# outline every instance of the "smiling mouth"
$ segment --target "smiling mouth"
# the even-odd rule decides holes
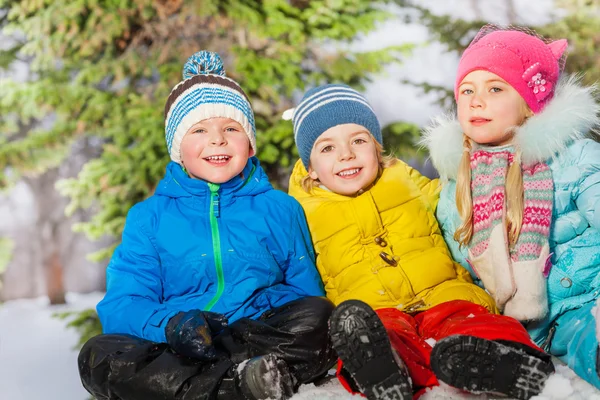
[[[217,155],[213,156],[205,157],[204,160],[212,164],[216,164],[217,165],[222,164],[226,164],[231,158],[230,156],[224,155]]]
[[[362,169],[363,168],[351,168],[353,169],[348,169],[338,172],[336,175],[342,178],[346,179],[355,177],[358,173],[359,174]]]

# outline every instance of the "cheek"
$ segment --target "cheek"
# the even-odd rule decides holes
[[[239,152],[252,151],[252,146],[251,148],[250,142],[247,136],[243,133],[242,133],[235,136],[230,139],[228,139],[228,142]]]
[[[180,150],[183,157],[188,156],[191,152],[191,150],[189,144],[185,144],[183,142]]]
[[[198,153],[202,148],[202,146],[201,141],[196,138],[184,138],[184,139],[181,144],[181,150],[180,150],[182,155],[194,155]]]
[[[365,154],[363,159],[367,165],[369,165],[372,167],[377,167],[379,163],[379,160],[376,149],[371,149],[373,150],[370,150],[366,153]]]
[[[458,121],[463,128],[468,121],[470,117],[468,113],[468,105],[466,106],[463,104],[459,103],[458,105],[457,103],[457,117]]]
[[[520,113],[516,112],[516,110],[509,108],[505,108],[499,107],[496,111],[495,115],[497,115],[497,120],[499,121],[503,121],[506,125],[511,126],[515,125],[518,119],[518,117]]]
[[[327,170],[331,166],[328,166],[327,160],[322,157],[311,157],[310,162],[311,166],[311,170],[310,174],[313,179],[321,178],[325,177]]]

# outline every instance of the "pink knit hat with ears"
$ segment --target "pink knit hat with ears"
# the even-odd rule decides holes
[[[558,79],[563,69],[566,56],[567,40],[563,39],[547,43],[534,32],[523,28],[503,28],[493,25],[485,25],[479,32],[465,51],[460,59],[454,93],[458,101],[458,87],[466,75],[475,70],[484,70],[498,75],[514,88],[522,97],[534,113],[541,111],[547,102],[552,99]]]

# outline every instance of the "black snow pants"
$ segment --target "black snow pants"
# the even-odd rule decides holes
[[[328,333],[328,319],[334,307],[330,301],[321,297],[305,297],[265,312],[256,320],[245,318],[236,321],[212,339],[220,358],[211,363],[178,355],[165,343],[156,343],[129,335],[105,334],[94,337],[83,346],[78,359],[80,377],[86,390],[99,400],[193,400],[236,399],[235,395],[224,387],[220,388],[222,382],[231,382],[234,370],[239,363],[252,357],[273,353],[285,360],[298,385],[312,381],[326,374],[337,359],[331,346]]]

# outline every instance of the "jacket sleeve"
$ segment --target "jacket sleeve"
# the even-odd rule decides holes
[[[122,236],[122,243],[117,247],[107,268],[107,291],[105,297],[97,306],[98,315],[103,326],[104,333],[114,333],[129,334],[156,342],[165,342],[165,336],[164,329],[168,321],[178,311],[168,309],[162,302],[163,283],[161,279],[161,264],[157,253],[142,224],[145,216],[140,204],[133,207],[128,214]]]
[[[295,201],[295,205],[292,217],[290,235],[292,240],[285,273],[285,279],[287,284],[295,288],[298,293],[302,293],[308,296],[324,296],[325,294],[322,281],[315,265],[315,258],[314,251],[309,231],[304,213],[302,207]]]
[[[454,260],[467,270],[475,281],[478,280],[467,261],[467,257],[468,253],[466,248],[461,248],[459,244],[454,238],[454,234],[460,222],[460,218],[456,207],[455,196],[455,181],[450,181],[443,185],[438,206],[436,210],[436,218],[440,227],[444,240],[446,243]]]
[[[422,175],[415,169],[407,165],[407,170],[408,168],[410,178],[412,179],[419,188],[423,195],[425,195],[433,210],[435,210],[437,206],[439,199],[441,188],[439,179],[430,179],[427,177]]]
[[[585,217],[590,225],[600,231],[600,143],[590,140],[585,140],[583,144],[577,165],[577,170],[582,172],[576,187],[573,191],[573,197],[578,209]]]

